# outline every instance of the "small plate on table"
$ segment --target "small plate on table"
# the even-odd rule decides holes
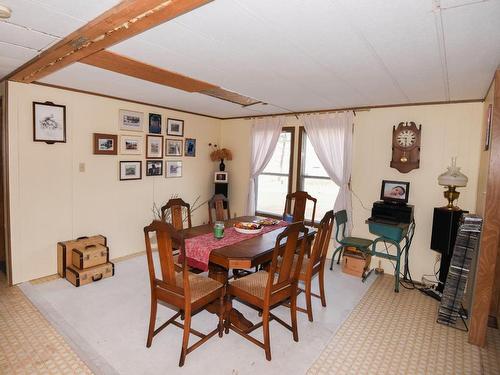
[[[256,234],[261,232],[263,228],[264,227],[260,224],[252,222],[239,222],[234,224],[234,229],[238,232],[244,234]]]
[[[265,226],[270,226],[275,225],[279,223],[279,220],[271,218],[260,218],[253,221],[253,223],[259,224]]]

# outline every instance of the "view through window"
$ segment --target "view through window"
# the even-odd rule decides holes
[[[281,216],[283,213],[286,196],[290,190],[291,186],[291,176],[290,172],[292,160],[292,151],[294,136],[294,128],[285,128],[280,135],[278,142],[270,161],[262,173],[258,177],[256,190],[257,192],[257,200],[256,211],[265,214],[272,214]]]
[[[338,194],[339,188],[328,176],[317,156],[309,139],[305,130],[301,127],[301,133],[302,145],[298,145],[300,146],[299,154],[301,162],[299,166],[299,177],[298,190],[302,190],[307,192],[312,196],[317,198],[317,203],[315,217],[315,221],[319,222],[326,212],[333,209],[334,204]],[[312,215],[312,204],[308,204],[306,207],[305,219],[310,219]]]

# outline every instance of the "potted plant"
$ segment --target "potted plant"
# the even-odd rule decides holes
[[[220,148],[217,144],[213,144],[209,143],[209,145],[212,149],[212,152],[210,153],[210,157],[212,161],[216,161],[220,159],[219,170],[224,172],[225,168],[224,160],[232,160],[232,152],[228,149],[224,148]]]

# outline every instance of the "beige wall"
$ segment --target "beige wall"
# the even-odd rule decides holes
[[[213,173],[217,165],[209,160],[208,142],[219,142],[220,120],[106,98],[36,85],[28,85],[9,82],[9,129],[11,229],[13,275],[13,284],[56,273],[56,242],[84,235],[100,233],[108,237],[112,259],[144,250],[142,228],[153,219],[152,208],[154,201],[159,205],[165,202],[174,194],[178,194],[185,200],[192,203],[199,194],[204,202],[213,192]],[[146,120],[148,112],[162,113],[164,126],[168,116],[185,120],[184,137],[197,138],[197,154],[195,158],[183,157],[183,178],[145,177],[145,157],[121,155],[114,156],[92,155],[92,132],[119,134],[118,119],[119,108],[144,112]],[[67,143],[50,145],[33,141],[32,101],[49,101],[66,106],[67,120]],[[143,160],[143,179],[138,181],[118,181],[118,160]],[[208,220],[204,206],[193,214],[194,225]],[[79,163],[85,163],[85,172],[79,172]]]
[[[443,190],[437,183],[437,176],[443,172],[450,163],[452,156],[458,156],[458,163],[469,178],[468,186],[460,190],[459,207],[475,212],[481,135],[482,103],[457,104],[397,107],[358,112],[355,121],[352,187],[359,200],[353,196],[353,209],[354,235],[372,237],[364,221],[370,216],[370,209],[374,201],[379,199],[381,179],[388,179],[410,181],[410,203],[415,205],[415,216],[417,227],[411,251],[410,269],[415,280],[420,281],[422,274],[432,274],[437,253],[430,249],[433,208],[444,205]],[[230,174],[230,195],[232,211],[239,213],[244,211],[248,187],[251,120],[228,120],[221,123],[221,139],[223,146],[234,150],[234,160],[227,163]],[[391,156],[392,127],[402,121],[414,121],[418,124],[422,124],[421,168],[404,175],[389,167]],[[298,126],[298,121],[293,117],[287,117],[287,126]],[[391,265],[384,261],[383,266],[387,272],[393,273]]]

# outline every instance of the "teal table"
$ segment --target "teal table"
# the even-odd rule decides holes
[[[414,234],[415,224],[414,220],[410,223],[398,223],[370,218],[365,222],[368,224],[370,233],[379,236],[372,242],[370,255],[396,262],[395,263],[394,270],[395,282],[395,293],[399,291],[401,256],[404,255],[404,267],[403,280],[410,276],[408,266],[408,255]],[[396,251],[396,254],[389,252],[389,245],[393,245]],[[377,245],[384,245],[384,251],[377,250]]]

